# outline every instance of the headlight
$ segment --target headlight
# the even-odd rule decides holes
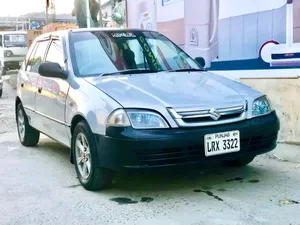
[[[269,99],[265,96],[264,96],[257,99],[253,102],[252,111],[252,115],[253,117],[262,116],[268,114],[273,111],[273,109]]]
[[[140,129],[150,129],[165,128],[169,128],[169,126],[165,120],[158,114],[157,113],[145,110],[127,110],[127,113],[131,122],[133,128]]]
[[[158,114],[157,113],[145,110],[132,110],[130,109],[128,110],[119,109],[115,111],[109,116],[107,123],[107,126],[124,127],[132,126],[133,128],[138,129],[152,129],[165,128],[169,128],[169,127],[166,121]]]
[[[5,51],[5,55],[6,57],[10,57],[14,54],[12,52],[8,50],[9,51]]]
[[[107,123],[107,126],[123,127],[127,127],[131,125],[129,121],[129,119],[126,113],[123,109],[119,109],[115,111],[109,116]]]

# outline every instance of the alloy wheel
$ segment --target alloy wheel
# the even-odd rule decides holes
[[[17,122],[19,135],[21,140],[23,141],[25,137],[25,119],[23,111],[20,109],[19,108],[18,114],[18,118]]]
[[[80,174],[83,179],[86,180],[88,179],[91,173],[91,158],[90,149],[88,141],[86,137],[83,133],[79,133],[76,138],[75,147],[75,153],[77,166]]]

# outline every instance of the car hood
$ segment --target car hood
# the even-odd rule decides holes
[[[161,72],[157,73],[124,75],[118,75],[91,77],[85,78],[85,80],[110,96],[125,108],[150,108],[155,109],[160,106],[177,108],[182,107],[196,107],[200,108],[215,107],[229,107],[235,105],[243,105],[246,101],[250,101],[260,96],[261,93],[245,85],[227,78],[207,72]]]

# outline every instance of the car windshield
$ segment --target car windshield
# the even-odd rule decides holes
[[[27,36],[24,34],[7,34],[5,35],[4,36],[4,46],[7,47],[27,47]]]
[[[176,45],[163,35],[159,33],[150,31],[126,31],[93,31],[75,32],[70,34],[70,47],[72,60],[74,71],[77,76],[93,76],[101,74],[114,74],[119,72],[131,70],[136,73],[143,70],[148,71],[166,71],[183,70],[188,71],[189,69],[194,70],[203,70],[195,61]]]

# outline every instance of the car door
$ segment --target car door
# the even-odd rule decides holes
[[[36,107],[36,111],[43,117],[41,121],[42,123],[42,128],[45,133],[54,139],[68,146],[69,146],[69,139],[66,128],[65,121],[65,106],[66,102],[67,94],[69,87],[67,80],[56,78],[52,78],[39,76],[38,81],[38,91],[36,97],[35,103]],[[53,62],[58,63],[64,70],[66,67],[65,62],[65,58],[61,39],[53,39],[50,44],[45,58],[45,62]]]
[[[37,42],[30,50],[27,55],[19,72],[18,80],[17,84],[18,86],[17,91],[18,89],[18,95],[21,99],[24,108],[27,116],[28,116],[29,122],[33,127],[39,128],[35,115],[34,111],[35,105],[34,107],[35,102],[36,86],[38,75],[37,69],[44,57],[45,51],[47,47],[49,42]]]

